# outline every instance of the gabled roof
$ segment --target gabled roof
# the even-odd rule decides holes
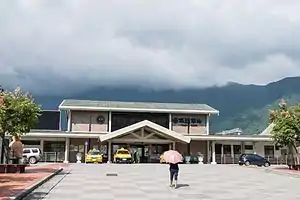
[[[146,102],[133,102],[111,101],[102,101],[82,100],[78,100],[66,99],[59,105],[59,109],[64,110],[91,110],[114,111],[118,111],[141,112],[150,112],[173,113],[192,113],[199,114],[203,113],[210,114],[219,114],[219,111],[205,104],[196,104],[174,103],[168,103]]]
[[[262,131],[259,135],[270,135],[275,124],[273,123],[271,123],[266,129]]]
[[[168,129],[152,122],[147,120],[146,120],[139,122],[129,126],[122,128],[110,133],[103,135],[100,136],[100,141],[106,141],[129,133],[142,128],[147,127],[162,134],[162,135],[166,135],[166,136],[182,142],[189,143],[190,143],[191,139],[183,135]]]
[[[242,134],[242,130],[239,128],[233,128],[235,129],[225,130],[214,134],[217,135],[241,135]]]

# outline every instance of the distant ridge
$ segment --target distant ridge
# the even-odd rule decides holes
[[[244,134],[258,134],[268,126],[268,109],[273,106],[276,106],[277,102],[282,98],[288,99],[288,102],[295,103],[300,102],[300,77],[288,77],[281,80],[273,82],[263,86],[259,85],[244,85],[236,83],[231,83],[221,87],[214,87],[202,89],[169,90],[157,91],[131,87],[121,88],[123,87],[97,87],[83,92],[68,96],[35,96],[38,103],[42,104],[45,109],[56,109],[63,99],[81,99],[100,100],[131,101],[154,102],[194,103],[207,104],[220,111],[220,115],[212,118],[211,127],[210,131],[217,132],[228,129],[241,128]]]

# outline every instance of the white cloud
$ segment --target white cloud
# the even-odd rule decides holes
[[[145,1],[135,0],[119,1],[115,0],[107,1],[92,0],[88,1],[76,0],[69,1],[65,0],[57,1],[21,0],[17,1],[5,0],[1,2],[0,13],[0,76],[1,84],[8,86],[20,85],[24,87],[38,92],[59,91],[64,91],[75,88],[81,89],[86,87],[108,85],[136,85],[154,88],[169,88],[202,87],[225,84],[228,80],[248,84],[264,84],[288,76],[295,76],[300,75],[299,59],[300,47],[300,16],[299,12],[300,2],[296,0],[278,1],[280,0],[250,1],[230,0],[221,2],[217,0],[183,0]]]

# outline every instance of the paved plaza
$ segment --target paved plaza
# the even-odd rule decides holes
[[[250,199],[265,200],[294,200],[299,199],[300,195],[299,184],[300,186],[300,178],[293,177],[288,175],[281,175],[267,172],[262,168],[241,167],[234,165],[180,165],[179,189],[175,189],[168,187],[169,182],[168,165],[160,164],[144,164],[136,165],[92,164],[88,165],[82,164],[75,164],[70,166],[70,171],[67,171],[57,176],[32,193],[27,199],[68,200],[114,200],[151,200],[180,200],[246,200]],[[113,176],[106,176],[110,174]]]

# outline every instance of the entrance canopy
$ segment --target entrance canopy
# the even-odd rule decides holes
[[[171,140],[180,142],[185,143],[190,143],[191,139],[183,135],[168,129],[150,121],[146,120],[142,121],[134,124],[120,129],[107,134],[103,135],[100,136],[100,141],[102,142],[119,138],[130,138],[130,136],[136,140],[140,140],[140,142],[144,142],[148,140],[150,141],[152,138],[161,139],[159,138],[166,139],[171,139]]]

